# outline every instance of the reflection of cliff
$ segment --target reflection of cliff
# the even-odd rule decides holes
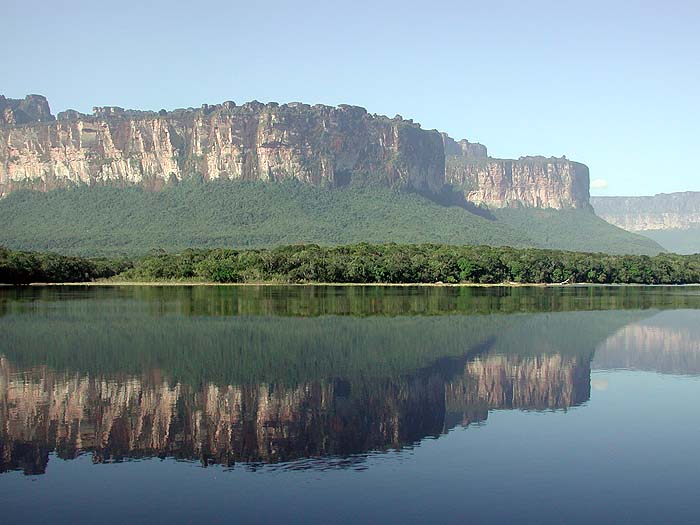
[[[525,357],[514,355],[497,355],[474,359],[465,366],[464,376],[446,386],[446,403],[447,411],[454,418],[461,414],[461,423],[466,424],[486,419],[488,411],[494,409],[515,409],[540,410],[568,408],[585,402],[590,397],[590,363],[586,358],[553,354],[544,354],[531,357]]]
[[[407,377],[351,383],[339,380],[312,382],[291,386],[264,384],[242,386],[206,384],[198,389],[186,384],[173,384],[155,372],[139,377],[104,378],[78,374],[58,373],[42,368],[16,373],[5,358],[0,363],[0,471],[20,469],[31,475],[44,472],[50,451],[65,460],[90,451],[95,462],[117,461],[126,458],[164,456],[230,465],[237,461],[272,463],[309,457],[342,456],[409,445],[427,436],[436,436],[453,426],[445,411],[460,412],[462,423],[485,420],[489,408],[548,409],[566,408],[588,399],[588,363],[582,358],[547,355],[533,357],[486,357],[465,363],[465,359],[439,363]]]
[[[662,313],[646,321],[628,325],[610,337],[597,348],[593,365],[595,369],[626,369],[656,371],[661,373],[695,375],[700,373],[700,314],[693,310]]]

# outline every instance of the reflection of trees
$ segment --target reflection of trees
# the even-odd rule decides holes
[[[312,457],[343,456],[410,445],[427,436],[437,436],[455,424],[484,420],[489,409],[562,409],[587,400],[589,391],[587,358],[546,354],[532,357],[483,355],[474,359],[460,358],[441,360],[410,375],[388,379],[313,381],[287,387],[280,384],[228,385],[172,383],[155,371],[140,377],[126,376],[112,378],[50,371],[44,367],[16,372],[5,358],[0,363],[0,451],[2,470],[22,469],[29,474],[44,472],[50,450],[66,460],[91,451],[95,463],[142,457],[164,456],[230,465],[237,461],[274,463]]]
[[[29,304],[60,302],[75,314],[95,317],[96,309],[116,311],[120,306],[138,310],[139,315],[161,318],[168,315],[224,317],[239,316],[274,316],[313,317],[331,315],[364,317],[420,315],[522,313],[663,308],[698,308],[700,298],[673,287],[651,289],[640,287],[488,287],[434,287],[430,286],[404,287],[369,286],[250,286],[239,287],[178,286],[76,287],[41,287],[0,289],[0,315],[26,311]]]

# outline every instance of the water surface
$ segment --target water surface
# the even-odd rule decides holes
[[[435,288],[427,287],[128,287],[34,287],[0,289],[0,498],[4,522],[111,523],[195,522],[390,523],[625,523],[688,523],[696,521],[700,465],[697,439],[700,434],[700,287]]]

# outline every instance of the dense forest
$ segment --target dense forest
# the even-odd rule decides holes
[[[215,248],[229,246],[240,248],[268,248],[281,245],[308,243],[339,245],[363,242],[379,244],[393,242],[406,244],[435,243],[524,247],[653,255],[664,250],[652,240],[614,227],[587,210],[543,210],[539,209],[485,210],[459,200],[457,195],[426,196],[377,186],[351,186],[340,189],[316,187],[292,181],[276,183],[241,181],[209,181],[188,180],[153,193],[137,187],[118,188],[106,186],[78,187],[47,192],[17,191],[0,200],[0,245],[19,250],[54,251],[65,254],[85,256],[141,255],[157,247],[171,252],[194,248]]]
[[[0,283],[56,282],[81,282],[109,278],[119,281],[182,281],[227,283],[260,282],[295,283],[478,283],[482,284],[517,283],[683,284],[700,282],[700,255],[661,254],[656,256],[615,255],[547,250],[478,246],[373,244],[362,243],[352,245],[325,247],[314,245],[293,245],[267,249],[191,249],[178,253],[170,253],[160,250],[135,259],[82,258],[48,253],[22,252],[0,249]]]
[[[124,258],[86,258],[48,253],[13,251],[0,246],[0,283],[7,284],[50,283],[73,282],[85,282],[112,277],[133,266],[133,262]]]

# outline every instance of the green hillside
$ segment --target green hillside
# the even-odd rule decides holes
[[[191,181],[168,187],[159,192],[148,192],[139,188],[81,187],[53,191],[47,193],[20,191],[0,200],[0,244],[12,249],[35,250],[88,255],[142,254],[156,247],[174,251],[194,247],[259,247],[298,243],[338,244],[362,242],[477,244],[542,247],[617,253],[657,253],[662,249],[652,241],[616,228],[586,212],[562,212],[534,210],[502,210],[493,214],[457,206],[445,206],[417,194],[396,192],[380,186],[329,190],[292,182],[276,183],[215,181],[206,183]]]
[[[693,254],[700,253],[700,227],[683,230],[678,229],[658,230],[649,230],[640,232],[640,234],[653,240],[669,251],[681,254]]]
[[[577,210],[511,209],[494,210],[495,216],[503,223],[518,231],[524,232],[537,241],[537,245],[546,248],[577,251],[592,252],[643,254],[655,254],[663,251],[663,247],[653,242],[649,242],[649,238],[632,233],[612,225],[590,212]]]

